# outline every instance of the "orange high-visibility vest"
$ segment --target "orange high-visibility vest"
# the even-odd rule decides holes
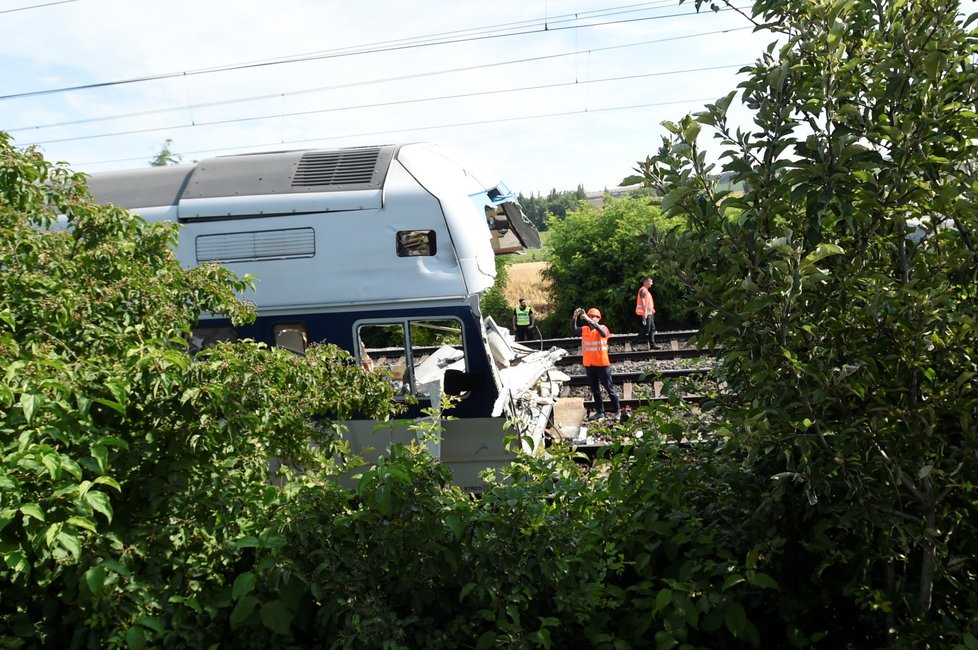
[[[582,358],[584,367],[593,366],[598,367],[610,365],[608,353],[608,338],[603,336],[599,330],[593,329],[588,326],[583,326],[581,334],[582,342]]]
[[[635,311],[636,315],[643,317],[656,314],[655,313],[654,301],[651,292],[643,286],[639,287]]]

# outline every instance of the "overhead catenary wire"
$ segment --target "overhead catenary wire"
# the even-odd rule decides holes
[[[708,67],[648,73],[586,80],[582,81],[575,80],[571,81],[520,87],[409,99],[290,112],[281,112],[254,116],[207,121],[193,120],[187,123],[150,127],[146,128],[35,141],[19,146],[41,145],[65,142],[88,140],[161,131],[170,131],[179,129],[242,123],[261,120],[286,118],[326,113],[429,102],[539,90],[549,90],[563,87],[632,80],[655,77],[743,67],[742,64],[728,64]]]
[[[160,80],[250,69],[293,63],[314,61],[373,53],[392,52],[402,50],[517,36],[522,36],[547,32],[574,30],[636,22],[689,16],[688,12],[584,24],[576,23],[559,27],[535,27],[531,29],[496,34],[492,33],[438,40],[386,45],[361,49],[330,51],[312,54],[226,65],[183,71],[147,75],[126,79],[68,86],[0,95],[0,101],[57,94],[74,91],[96,89]],[[720,11],[729,11],[733,9],[720,9]]]
[[[179,157],[235,151],[259,149],[287,144],[303,144],[402,133],[428,131],[441,129],[467,127],[535,119],[545,119],[593,113],[597,113],[706,102],[715,100],[715,97],[697,98],[598,108],[590,108],[533,115],[528,115],[463,122],[383,130],[368,132],[351,133],[322,137],[284,140],[262,143],[191,151],[171,152]],[[144,160],[145,156],[107,160],[79,162],[79,166],[90,165],[111,164]]]
[[[56,5],[66,4],[79,1],[80,0],[57,0],[55,1],[10,9],[0,10],[0,14],[12,13],[22,11],[44,8]]]
[[[577,51],[484,64],[359,81],[288,92],[200,103],[122,114],[27,127],[4,129],[9,132],[14,132],[66,126],[133,117],[199,109],[304,94],[337,90],[351,87],[385,83],[525,63],[578,55]],[[683,74],[738,67],[744,64],[729,64],[681,70],[658,72],[567,83],[549,84],[519,88],[468,93],[411,101],[390,101],[373,104],[305,111],[296,113],[246,117],[207,122],[193,120],[189,123],[81,136],[39,140],[24,143],[19,146],[38,145],[148,132],[160,130],[251,121],[263,119],[348,110],[443,99],[453,99],[491,94],[595,83],[645,78],[670,74]],[[600,52],[737,31],[749,28],[734,28],[729,30],[720,30],[668,37],[660,39],[590,49],[589,52]]]
[[[321,92],[443,75],[464,72],[469,72],[497,67],[550,60],[580,55],[583,53],[575,49],[573,51],[460,67],[364,80],[297,90],[206,102],[190,103],[185,105],[87,118],[37,125],[7,128],[2,129],[10,133],[83,124],[172,112],[237,104]],[[638,42],[587,49],[589,53],[597,53],[700,37],[749,30],[749,26],[659,38]]]

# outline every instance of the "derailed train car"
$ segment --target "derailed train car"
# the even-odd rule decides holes
[[[480,313],[479,297],[495,282],[495,256],[539,246],[539,237],[500,178],[433,144],[406,144],[326,150],[309,150],[216,157],[191,166],[155,167],[91,175],[89,184],[95,200],[128,208],[148,221],[171,220],[182,224],[176,255],[185,267],[218,262],[240,275],[249,273],[258,277],[255,291],[244,297],[257,305],[257,321],[234,329],[226,319],[205,314],[194,333],[194,343],[203,346],[218,340],[249,338],[301,352],[312,342],[330,342],[346,349],[366,368],[386,368],[407,407],[406,418],[419,418],[445,394],[460,398],[433,453],[453,470],[456,483],[468,489],[481,489],[480,470],[509,463],[513,453],[503,439],[518,432],[527,448],[540,449],[564,376],[553,367],[564,350],[534,351],[515,344],[507,331]],[[395,442],[410,441],[415,433],[402,424],[356,420],[343,423],[353,450],[371,459]]]

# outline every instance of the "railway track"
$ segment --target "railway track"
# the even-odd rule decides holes
[[[706,393],[715,390],[719,387],[711,376],[713,353],[688,346],[688,341],[698,330],[680,330],[657,333],[656,340],[661,349],[653,350],[644,349],[634,350],[631,345],[634,334],[613,335],[610,342],[609,358],[611,362],[613,379],[618,389],[621,408],[632,410],[649,403],[669,401],[670,397],[662,393],[666,383],[689,379],[681,389],[683,402],[694,404],[703,401]],[[556,346],[575,352],[563,358],[557,365],[571,378],[564,385],[562,396],[585,397],[584,406],[589,413],[595,410],[582,364],[579,338],[547,339],[543,344]],[[713,385],[704,386],[705,382]]]
[[[658,344],[662,346],[662,350],[652,351],[666,355],[670,350],[674,351],[683,348],[688,341],[696,334],[699,330],[677,330],[657,332],[655,337]],[[565,337],[563,338],[537,339],[526,342],[526,345],[536,348],[545,349],[556,347],[565,349],[572,354],[580,354],[580,337]],[[633,333],[626,333],[624,334],[614,334],[610,337],[609,344],[611,348],[621,350],[628,346],[630,351],[631,340],[637,335]]]

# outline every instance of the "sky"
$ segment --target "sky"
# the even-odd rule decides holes
[[[48,159],[85,172],[145,167],[170,139],[170,150],[185,163],[216,156],[265,151],[359,146],[426,141],[453,147],[497,172],[510,189],[527,196],[578,188],[597,192],[616,186],[660,146],[664,120],[676,121],[737,88],[739,67],[753,63],[774,36],[754,33],[747,18],[734,11],[696,13],[691,0],[681,6],[678,0],[626,3],[621,0],[363,0],[353,3],[317,0],[0,0],[0,130],[10,133],[16,146],[38,145]],[[730,110],[735,123],[749,125],[749,113],[736,104]],[[720,145],[703,142],[718,155]]]

